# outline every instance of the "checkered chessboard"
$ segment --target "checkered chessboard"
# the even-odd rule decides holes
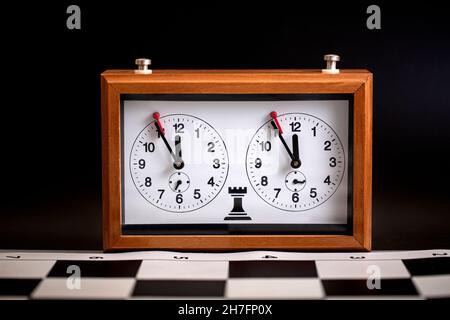
[[[426,251],[391,251],[364,253],[304,253],[261,251],[230,253],[187,253],[156,251],[108,254],[100,253],[42,252],[18,252],[0,251],[0,299],[368,299],[425,299],[450,298],[450,250],[430,250]]]

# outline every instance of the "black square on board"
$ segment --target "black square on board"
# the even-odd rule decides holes
[[[194,280],[138,280],[134,289],[133,296],[168,296],[181,297],[186,296],[209,297],[223,297],[225,289],[225,281]]]
[[[249,278],[292,277],[317,277],[317,271],[314,261],[229,261],[229,276],[232,278]]]
[[[369,289],[366,280],[322,280],[323,287],[327,296],[384,296],[382,295],[391,296],[402,296],[419,295],[411,279],[380,279],[380,289]]]
[[[7,296],[29,296],[39,283],[42,279],[0,279],[0,295]]]
[[[418,259],[402,260],[408,270],[412,276],[432,275],[436,275],[449,274],[450,276],[450,258],[444,257],[438,258],[432,258]]]
[[[80,277],[130,277],[134,278],[138,271],[142,261],[140,260],[105,261],[74,261],[58,260],[49,273],[48,277],[67,277],[72,274],[68,271],[68,267],[72,265],[79,266],[81,273]]]

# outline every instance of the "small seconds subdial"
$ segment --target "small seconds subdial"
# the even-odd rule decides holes
[[[153,113],[154,120],[143,129],[135,139],[130,155],[130,171],[135,186],[144,199],[153,205],[163,210],[171,212],[190,212],[198,209],[208,204],[219,194],[225,183],[228,174],[229,162],[225,143],[215,129],[206,122],[194,116],[183,114],[174,114],[159,117],[159,113]]]
[[[247,151],[246,166],[248,178],[255,192],[268,204],[282,210],[295,212],[309,210],[322,204],[332,196],[338,188],[343,178],[345,170],[345,154],[343,146],[338,136],[331,126],[315,116],[302,113],[286,113],[278,116],[275,111],[269,115],[273,118],[268,121],[257,130],[250,143]]]
[[[170,176],[169,181],[169,185],[172,190],[173,191],[179,193],[185,192],[189,187],[190,183],[190,179],[185,173],[181,172],[176,172]]]

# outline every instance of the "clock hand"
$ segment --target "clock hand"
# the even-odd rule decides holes
[[[306,180],[301,181],[301,180],[294,179],[293,182],[295,184],[302,184],[306,182]]]
[[[165,136],[165,131],[160,122],[160,115],[158,112],[154,112],[156,113],[153,113],[153,117],[156,121],[155,124],[158,132],[168,150],[174,161],[173,166],[174,164],[174,168],[179,170],[180,169],[184,167],[184,163],[181,159],[181,163],[178,159],[174,153],[172,149]]]
[[[294,159],[292,160],[291,165],[293,168],[297,168],[301,166],[301,161],[299,155],[299,144],[298,135],[296,134],[295,133],[292,137],[293,149],[293,153]]]
[[[272,124],[276,130],[277,128],[279,132],[281,134],[283,134],[283,131],[281,126],[277,118],[277,112],[273,111],[270,113],[270,117],[273,119]],[[273,124],[275,123],[276,125]]]
[[[283,136],[282,136],[281,132],[276,125],[274,121],[271,121],[271,123],[274,128],[275,129],[279,131],[279,133],[278,135],[289,156],[293,161],[294,159],[294,157],[291,151],[287,145],[286,141],[285,141]]]
[[[179,179],[176,183],[175,188],[173,189],[177,190],[178,188],[182,183],[181,179],[180,181]]]
[[[280,139],[288,154],[291,159],[291,166],[292,168],[296,168],[300,167],[300,161],[294,157],[294,155],[289,148],[283,136],[283,131],[280,124],[279,123],[277,117],[277,113],[273,110],[270,114],[273,120],[272,119],[271,123],[274,128],[274,129],[278,130],[278,136]]]
[[[178,135],[176,135],[175,138],[175,156],[177,157],[177,161],[176,159],[175,163],[177,166],[181,166],[184,162],[182,159],[181,141],[181,137]]]
[[[162,125],[160,121],[160,116],[159,112],[154,112],[153,115],[153,119],[157,120],[156,121],[156,126],[160,134],[160,135],[164,135],[165,134],[165,130]]]

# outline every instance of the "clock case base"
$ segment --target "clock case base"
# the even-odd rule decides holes
[[[371,211],[372,137],[372,74],[365,70],[341,70],[340,74],[331,75],[323,74],[318,70],[186,70],[166,70],[156,71],[150,75],[138,75],[131,71],[107,71],[102,74],[102,142],[103,166],[103,235],[105,251],[117,251],[133,249],[148,249],[218,251],[251,250],[259,249],[284,250],[360,250],[367,251],[371,249]],[[180,96],[191,95],[198,97],[203,94],[207,96],[211,95],[248,96],[287,95],[344,94],[349,95],[353,101],[353,108],[350,108],[353,129],[352,146],[353,165],[351,190],[351,228],[335,225],[308,225],[296,229],[295,225],[285,225],[286,232],[280,232],[272,228],[263,225],[202,225],[198,228],[176,226],[175,232],[172,226],[162,225],[152,228],[151,235],[139,226],[122,226],[121,147],[121,98],[126,95],[161,95]]]

